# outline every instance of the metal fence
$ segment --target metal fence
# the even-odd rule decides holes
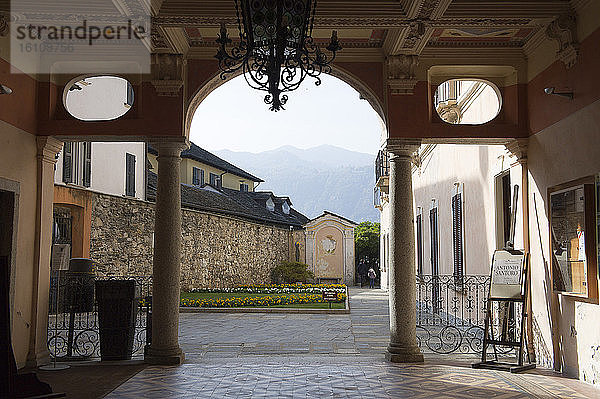
[[[65,361],[94,359],[100,357],[100,347],[97,305],[94,293],[94,280],[134,280],[136,284],[136,291],[139,292],[137,312],[135,319],[135,330],[133,350],[133,357],[142,357],[146,341],[147,323],[151,305],[152,283],[152,276],[119,276],[95,277],[88,275],[81,275],[75,276],[57,271],[52,273],[51,278],[50,295],[51,301],[48,322],[48,348],[52,357],[56,359]]]
[[[452,275],[419,275],[417,279],[416,293],[417,307],[417,340],[422,351],[426,353],[447,354],[479,354],[482,350],[490,277],[486,275],[469,275],[458,278]],[[492,311],[495,321],[490,330],[497,336],[517,336],[518,319],[521,311],[515,307],[510,307],[495,303]],[[512,353],[512,348],[500,351],[505,354]]]

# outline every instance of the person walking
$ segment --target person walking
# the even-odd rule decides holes
[[[364,259],[361,259],[358,265],[358,272],[360,281],[360,285],[361,289],[363,287],[363,283],[366,283],[367,267],[366,263],[365,263]]]
[[[368,274],[369,280],[369,288],[373,289],[374,287],[376,275],[376,273],[372,266],[370,267],[367,274]]]

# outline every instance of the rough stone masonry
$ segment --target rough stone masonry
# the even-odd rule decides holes
[[[295,232],[293,239],[288,228],[260,224],[236,218],[192,210],[182,209],[182,246],[181,281],[182,289],[229,287],[242,284],[270,283],[270,270],[282,261],[290,259],[290,248],[300,232]],[[153,246],[154,240],[154,204],[139,200],[109,195],[93,193],[90,257],[98,263],[97,272],[101,275],[113,274],[117,275],[146,276],[152,273]]]

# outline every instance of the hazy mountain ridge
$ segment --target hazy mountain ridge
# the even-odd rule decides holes
[[[379,212],[373,207],[374,155],[351,151],[328,145],[307,149],[300,149],[288,146],[260,153],[238,152],[227,150],[214,151],[215,154],[265,181],[258,186],[259,191],[272,191],[277,195],[289,196],[295,208],[310,218],[318,216],[326,209],[357,222],[365,220],[379,221]]]

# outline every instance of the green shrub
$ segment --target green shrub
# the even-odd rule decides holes
[[[291,284],[299,282],[308,283],[314,279],[314,274],[308,270],[308,265],[300,262],[295,262],[283,261],[271,271],[271,281],[274,283],[280,284],[284,283]]]

